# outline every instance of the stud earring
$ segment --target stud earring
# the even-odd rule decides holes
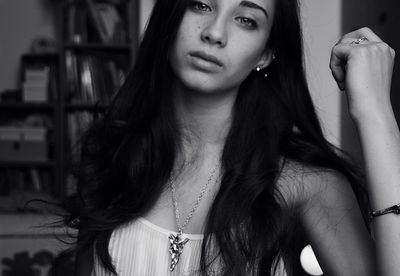
[[[263,69],[259,66],[257,66],[255,70],[258,72],[259,72]],[[266,79],[268,77],[268,73],[264,73],[263,77],[264,76]]]

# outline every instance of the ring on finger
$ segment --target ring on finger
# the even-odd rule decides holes
[[[363,36],[363,37],[357,39],[351,42],[351,44],[357,44],[357,45],[361,43],[363,41],[368,41],[368,39],[367,38]]]

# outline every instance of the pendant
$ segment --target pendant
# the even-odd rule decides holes
[[[170,234],[169,239],[170,243],[169,252],[171,256],[170,272],[172,272],[175,268],[178,262],[179,262],[180,256],[182,254],[184,246],[189,240],[188,238],[182,239],[180,231],[176,236],[172,234]]]

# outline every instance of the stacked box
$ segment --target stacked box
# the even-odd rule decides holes
[[[48,93],[49,77],[50,69],[47,67],[44,68],[28,69],[25,72],[25,80],[23,84],[23,102],[48,102]]]
[[[0,127],[0,161],[48,161],[48,145],[46,137],[47,129],[42,127],[9,126],[11,127]]]

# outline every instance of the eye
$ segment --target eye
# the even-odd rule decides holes
[[[243,17],[238,17],[239,22],[249,28],[254,29],[257,27],[257,23],[253,20],[249,18]]]
[[[190,6],[193,10],[204,11],[211,11],[211,8],[206,4],[199,1],[190,1],[189,7]]]

